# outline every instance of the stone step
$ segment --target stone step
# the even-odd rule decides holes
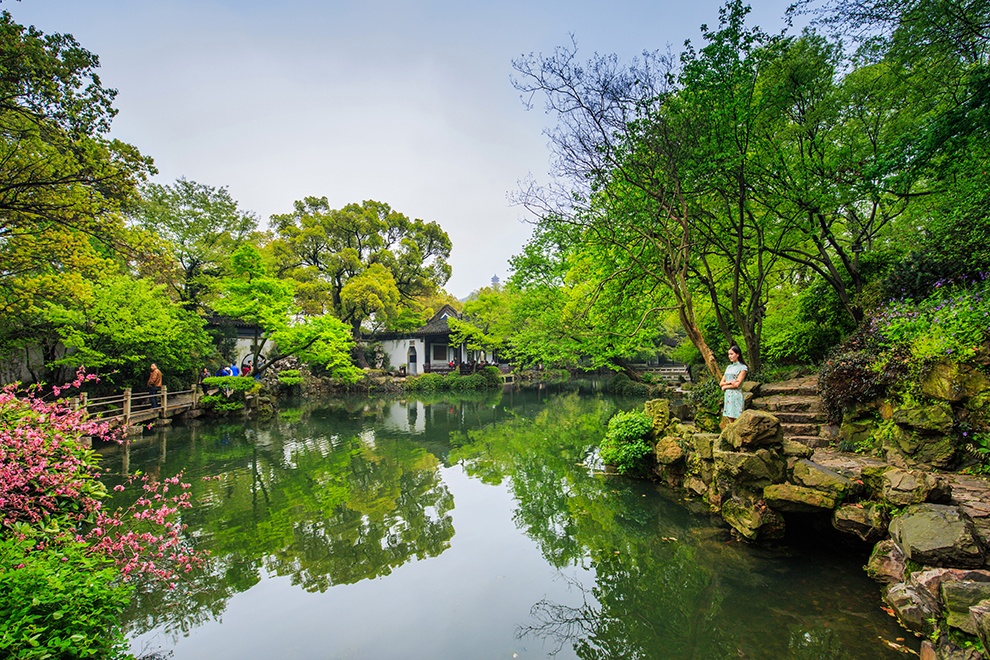
[[[825,420],[824,414],[820,412],[794,412],[778,411],[773,413],[782,424],[823,424]]]
[[[795,395],[777,395],[773,396],[762,396],[752,400],[751,404],[754,409],[767,411],[772,413],[781,412],[821,412],[822,408],[822,402],[820,398],[816,396],[804,395],[799,396]]]
[[[818,379],[816,375],[807,377],[781,382],[764,384],[760,386],[759,393],[761,397],[774,396],[818,396]]]
[[[820,424],[814,424],[795,423],[785,424],[781,423],[781,427],[785,437],[804,436],[816,436],[820,435]]]
[[[784,436],[789,440],[800,443],[808,447],[815,449],[828,447],[830,443],[829,439],[821,436]]]

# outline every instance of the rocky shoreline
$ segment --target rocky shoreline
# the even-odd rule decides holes
[[[789,516],[819,516],[837,531],[874,546],[866,571],[882,585],[884,600],[904,628],[924,638],[921,657],[974,660],[984,657],[974,646],[990,647],[990,482],[978,476],[949,473],[836,450],[786,438],[781,420],[771,411],[750,409],[719,434],[699,432],[696,427],[671,417],[668,401],[659,398],[645,403],[645,412],[652,418],[656,461],[655,476],[666,484],[701,498],[742,538],[752,542],[771,542],[783,538]]]

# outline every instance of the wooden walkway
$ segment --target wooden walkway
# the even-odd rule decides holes
[[[197,408],[203,394],[199,386],[194,385],[190,389],[171,392],[164,386],[157,396],[159,405],[156,409],[151,407],[151,395],[145,393],[135,394],[129,387],[121,393],[102,397],[90,397],[84,392],[74,401],[74,408],[85,412],[88,417],[110,422],[111,427],[128,427],[170,418]]]

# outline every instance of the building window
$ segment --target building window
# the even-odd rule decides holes
[[[432,347],[433,354],[432,359],[433,361],[442,362],[448,362],[447,353],[447,344],[433,344]]]

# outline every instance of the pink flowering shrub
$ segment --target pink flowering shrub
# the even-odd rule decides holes
[[[173,589],[177,578],[204,564],[204,557],[184,540],[182,532],[188,527],[177,519],[180,511],[191,507],[189,490],[190,484],[181,482],[181,473],[161,481],[154,481],[146,475],[133,475],[128,478],[128,486],[140,487],[142,493],[130,507],[109,513],[101,510],[96,513],[95,525],[85,538],[93,543],[93,549],[113,559],[119,568],[125,581],[137,574],[153,578]],[[117,485],[115,490],[126,490],[125,485]]]
[[[184,539],[180,511],[190,506],[188,488],[179,475],[158,481],[136,474],[127,484],[141,490],[132,506],[108,512],[101,506],[108,493],[100,480],[99,456],[83,444],[87,436],[118,441],[105,423],[89,420],[62,401],[45,401],[37,387],[20,392],[14,385],[0,389],[0,594],[33,593],[31,598],[8,599],[9,609],[0,620],[0,656],[33,657],[61,657],[68,639],[79,657],[119,657],[122,637],[117,618],[129,602],[131,588],[124,584],[139,575],[145,588],[174,588],[179,577],[203,564],[203,559]],[[79,372],[73,384],[52,388],[55,397],[96,377]],[[91,612],[99,608],[106,635],[94,634]],[[60,602],[74,602],[73,612],[56,606]]]

